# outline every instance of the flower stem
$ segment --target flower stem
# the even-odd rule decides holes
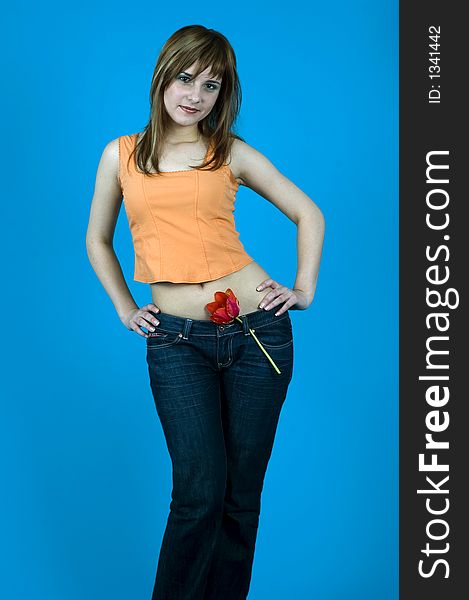
[[[249,331],[252,336],[255,340],[274,368],[277,373],[277,374],[281,374],[281,372],[275,363],[260,342],[254,332],[250,327]],[[240,323],[244,322],[238,317],[236,317],[236,321],[237,319]]]

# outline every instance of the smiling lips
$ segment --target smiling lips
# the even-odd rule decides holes
[[[185,105],[180,105],[181,109],[187,112],[193,113],[198,112],[198,109],[196,109],[184,106]]]

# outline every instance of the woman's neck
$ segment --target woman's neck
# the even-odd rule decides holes
[[[194,143],[199,141],[201,136],[200,135],[197,125],[193,125],[195,126],[187,127],[173,126],[168,129],[165,136],[165,143],[172,145],[175,145],[187,143]]]

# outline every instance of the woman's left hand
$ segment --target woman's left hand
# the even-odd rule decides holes
[[[280,284],[272,279],[267,279],[258,285],[256,290],[261,291],[267,287],[274,288],[266,294],[258,306],[265,310],[269,310],[275,307],[281,307],[274,313],[278,316],[291,308],[295,310],[304,310],[309,307],[313,298],[312,294],[309,295],[301,290],[289,288]]]

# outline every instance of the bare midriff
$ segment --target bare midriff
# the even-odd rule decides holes
[[[253,261],[238,271],[227,275],[215,280],[201,283],[183,283],[159,282],[150,284],[152,295],[152,302],[159,308],[161,312],[177,316],[200,320],[209,320],[211,315],[205,308],[206,304],[215,301],[214,294],[218,291],[225,292],[229,287],[233,292],[239,301],[240,315],[256,311],[262,299],[272,288],[267,287],[259,292],[255,288],[263,281],[271,277],[257,262]]]

